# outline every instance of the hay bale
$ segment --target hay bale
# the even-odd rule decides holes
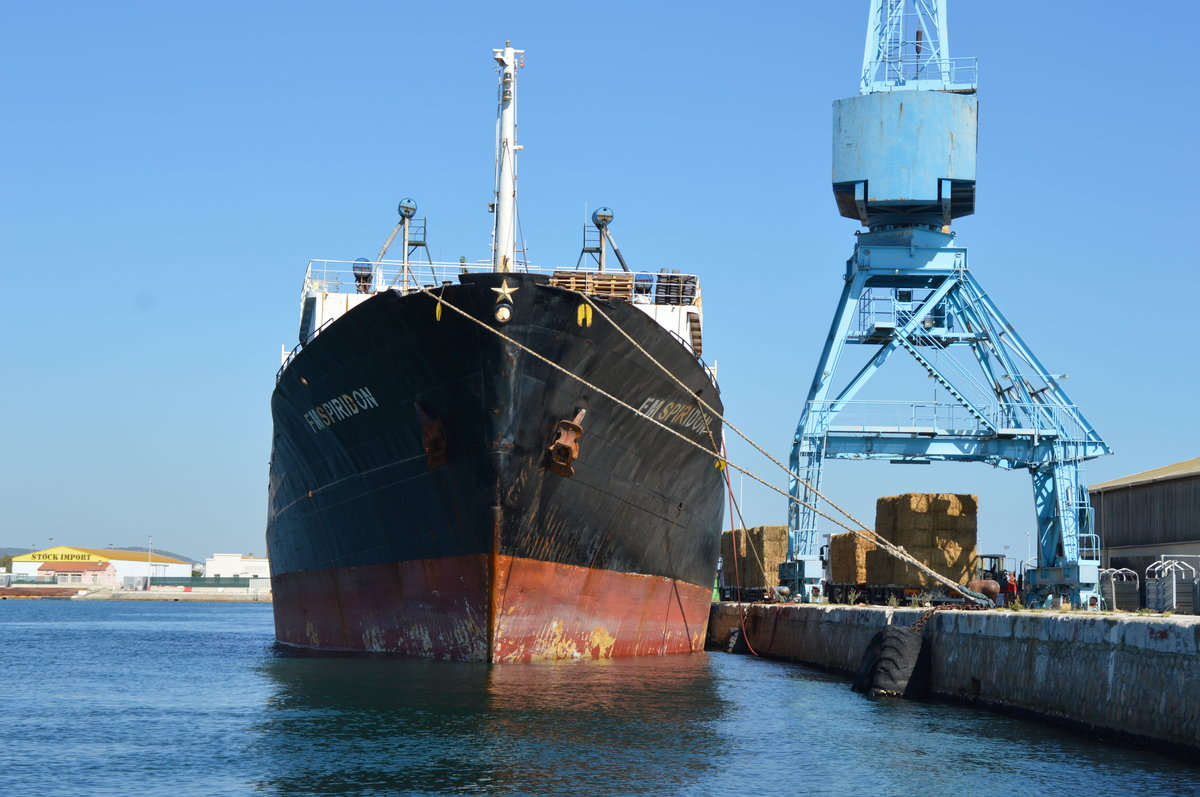
[[[783,526],[762,526],[749,529],[741,529],[722,533],[721,547],[723,562],[723,582],[727,585],[739,585],[743,587],[769,587],[778,584],[778,566],[786,559],[788,542],[787,528]]]
[[[829,549],[831,574],[832,581],[839,583],[868,583],[868,574],[867,557],[870,552],[876,550],[876,545],[851,532],[831,536]]]
[[[948,537],[961,541],[968,539],[965,535],[977,533],[977,497],[965,494],[935,494],[907,493],[898,496],[884,497],[877,500],[877,532],[886,539],[906,547],[929,547],[937,544],[936,539]]]
[[[931,496],[927,494],[913,493],[908,493],[897,497],[896,505],[895,530],[899,532],[927,532],[933,530],[933,518],[930,512]]]
[[[934,532],[932,528],[917,528],[905,525],[896,527],[890,534],[884,536],[890,541],[907,549],[913,547],[928,547],[934,545]]]
[[[950,517],[956,517],[963,514],[963,505],[960,494],[930,494],[928,502],[928,512],[933,515],[938,515]]]
[[[875,524],[875,530],[887,539],[887,533],[894,529],[896,524],[896,508],[899,497],[895,496],[893,497],[882,497],[877,500]]]
[[[976,553],[973,547],[969,548],[954,544],[944,547],[934,547],[909,549],[908,553],[938,574],[959,584],[965,584],[974,578]],[[926,587],[936,586],[941,583],[931,576],[901,560],[892,559],[890,565],[879,569],[891,578],[888,582],[880,582],[907,586]]]
[[[876,548],[867,552],[865,556],[868,583],[884,585],[896,583],[896,573],[898,561],[884,550]]]
[[[732,568],[735,558],[735,535],[730,531],[722,532],[721,539],[721,555],[724,567],[728,570]],[[740,560],[744,555],[744,547],[745,547],[743,535],[739,534],[736,537],[737,544],[736,558]]]
[[[973,562],[975,555],[975,546],[967,547],[955,541],[947,540],[942,545],[929,547],[908,549],[908,553],[919,561],[944,574],[966,568]]]
[[[832,581],[839,583],[848,583],[853,573],[853,565],[854,559],[852,542],[849,538],[855,536],[849,533],[843,533],[830,536],[829,550],[830,574]]]
[[[963,585],[973,577],[976,556],[978,500],[976,496],[967,494],[940,494],[906,493],[902,495],[878,498],[876,508],[877,532],[886,539],[905,548],[908,553],[943,576]],[[866,553],[866,569],[869,583],[927,587],[938,584],[933,578],[880,550]]]
[[[788,531],[786,526],[778,525],[754,527],[748,531],[749,544],[762,558],[769,569],[772,564],[776,567],[786,559],[788,547]]]
[[[977,534],[977,519],[975,515],[964,515],[954,518],[955,522],[955,531],[973,534]]]

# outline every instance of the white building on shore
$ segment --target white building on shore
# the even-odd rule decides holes
[[[270,578],[269,563],[268,558],[249,555],[222,553],[216,553],[205,560],[205,578]]]

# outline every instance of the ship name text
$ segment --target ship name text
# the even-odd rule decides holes
[[[712,417],[691,404],[676,402],[669,402],[663,399],[650,397],[646,399],[639,409],[640,413],[653,419],[697,432],[702,434],[712,428]]]
[[[304,418],[314,433],[323,430],[336,423],[356,415],[365,410],[379,407],[379,404],[367,386],[348,392],[323,403],[304,413]]]

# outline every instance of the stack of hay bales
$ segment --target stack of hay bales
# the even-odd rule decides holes
[[[778,567],[786,559],[788,543],[786,526],[760,526],[745,530],[727,531],[722,534],[721,549],[723,574],[722,583],[727,586],[739,585],[743,587],[772,587],[778,584]],[[737,545],[735,558],[734,539],[736,535]]]
[[[868,582],[867,556],[869,552],[876,550],[875,544],[852,532],[831,535],[829,550],[831,580],[836,583],[864,584]]]
[[[902,547],[911,555],[944,577],[964,585],[974,577],[977,554],[977,496],[965,494],[908,494],[878,498],[875,530],[882,537]],[[939,583],[926,574],[880,550],[872,550],[865,555],[869,583],[926,587],[935,586]]]

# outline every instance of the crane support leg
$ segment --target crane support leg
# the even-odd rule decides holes
[[[1035,505],[1038,521],[1038,566],[1025,573],[1028,600],[1033,607],[1049,606],[1056,596],[1078,608],[1098,609],[1100,604],[1099,583],[1100,566],[1098,537],[1092,530],[1092,511],[1086,488],[1081,482],[1079,465],[1073,461],[1029,468],[1033,482]]]

